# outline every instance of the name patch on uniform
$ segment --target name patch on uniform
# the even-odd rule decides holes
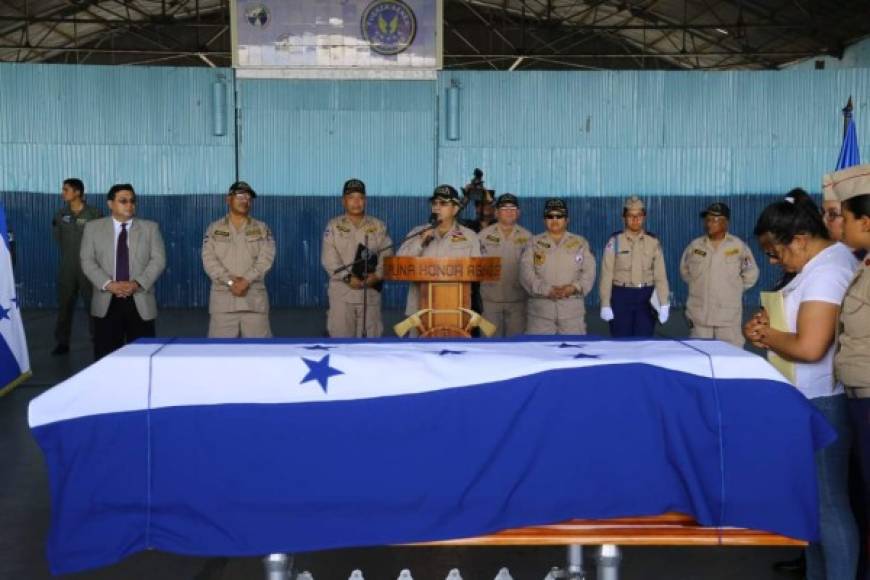
[[[548,249],[551,248],[551,245],[543,239],[539,239],[536,243],[538,245]]]
[[[493,234],[490,234],[486,236],[486,239],[495,243],[499,243],[501,239]]]
[[[341,224],[337,224],[336,227],[338,230],[344,233],[350,233],[351,229]]]
[[[740,253],[740,249],[738,248],[732,248],[728,250],[725,253],[726,256],[732,256],[736,255]]]
[[[629,250],[621,250],[617,253],[622,254],[629,254],[632,252]]]
[[[451,242],[454,243],[463,242],[467,241],[467,238],[461,233],[454,233],[451,237]]]
[[[534,264],[537,266],[543,266],[546,260],[546,255],[542,253],[536,252],[534,254]]]
[[[212,235],[215,236],[225,237],[229,237],[230,235],[229,231],[215,230]]]
[[[693,253],[696,255],[698,255],[704,257],[707,255],[707,252],[699,249],[694,249]]]
[[[378,233],[379,229],[377,225],[373,225],[371,226],[365,230],[365,233],[370,234]]]
[[[525,237],[519,237],[515,239],[515,243],[518,245],[523,245],[527,243],[529,238]]]
[[[249,236],[261,236],[262,234],[262,230],[258,227],[252,227],[254,228],[250,228],[246,229],[246,235]]]

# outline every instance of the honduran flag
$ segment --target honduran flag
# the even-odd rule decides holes
[[[0,201],[0,395],[4,394],[31,376],[30,366],[25,334],[15,287],[7,225],[4,207]]]
[[[480,535],[502,529],[582,518],[651,515],[674,511],[689,514],[706,526],[743,526],[810,540],[819,537],[814,451],[834,440],[834,432],[812,405],[762,358],[717,341],[600,341],[548,337],[522,340],[422,341],[147,340],[128,345],[33,400],[28,411],[32,431],[46,458],[53,501],[48,553],[52,571],[64,573],[108,564],[147,548],[189,555],[256,555],[427,541]]]

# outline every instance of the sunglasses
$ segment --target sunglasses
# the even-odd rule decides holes
[[[555,220],[564,219],[566,216],[559,214],[547,214],[546,216],[545,214],[545,219],[550,220]]]
[[[135,204],[136,200],[132,198],[122,198],[120,199],[115,199],[114,202],[122,205]]]

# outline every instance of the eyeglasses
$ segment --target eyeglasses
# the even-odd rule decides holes
[[[829,221],[835,221],[835,220],[843,217],[843,214],[832,210],[822,210],[821,213],[823,219]]]
[[[233,194],[232,194],[235,198],[240,200],[247,199],[247,200],[251,199],[251,195],[249,193],[243,192],[237,192]]]
[[[550,220],[557,220],[562,219],[566,216],[559,214],[547,214],[546,216],[545,214],[545,219]]]
[[[136,200],[132,198],[121,198],[119,199],[115,199],[114,201],[119,204],[123,205],[134,204],[136,203]]]

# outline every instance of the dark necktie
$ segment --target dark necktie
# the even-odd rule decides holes
[[[129,253],[127,241],[128,237],[127,228],[128,224],[123,223],[121,232],[118,238],[116,253],[116,270],[115,281],[129,281]]]

